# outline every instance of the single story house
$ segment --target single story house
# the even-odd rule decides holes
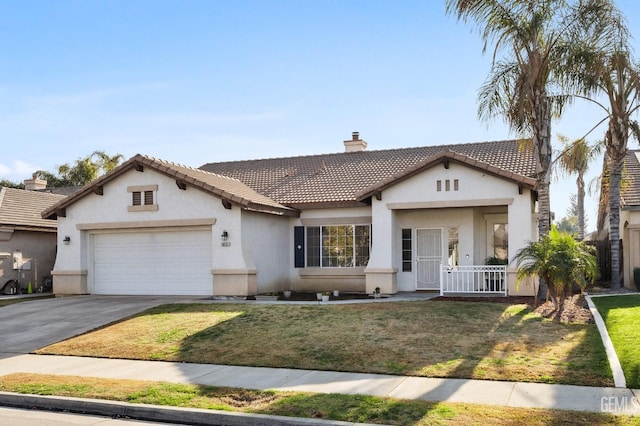
[[[0,188],[0,290],[6,292],[13,291],[5,286],[9,280],[20,280],[22,289],[26,291],[30,282],[34,291],[42,284],[43,276],[48,276],[53,268],[56,256],[56,249],[57,241],[56,232],[57,224],[56,220],[42,218],[41,212],[65,198],[60,195],[35,191],[32,180],[26,180],[26,190],[4,187]]]
[[[516,251],[537,237],[535,158],[527,142],[517,140],[367,151],[367,144],[355,131],[341,153],[214,163],[192,168],[139,154],[42,213],[46,219],[58,219],[58,254],[53,272],[55,294],[173,294],[219,296],[245,296],[285,290],[306,291],[380,292],[390,294],[400,291],[441,290],[455,292],[481,290],[513,294],[532,294],[533,289],[523,284],[517,290],[513,265],[499,270],[502,284],[492,289],[480,278],[487,257],[512,258]]]

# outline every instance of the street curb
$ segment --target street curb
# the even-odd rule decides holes
[[[592,300],[590,295],[585,295],[585,300],[586,300],[600,334],[607,356],[611,368],[614,381],[614,386],[617,388],[626,388],[626,381],[623,370],[620,363],[609,335],[608,334],[604,321]]]
[[[0,392],[0,406],[28,409],[32,409],[104,416],[108,417],[193,425],[264,426],[294,425],[307,426],[325,426],[329,425],[342,426],[364,426],[368,424],[337,421],[257,414],[230,412],[217,410],[197,409],[140,404],[83,398],[46,396]]]

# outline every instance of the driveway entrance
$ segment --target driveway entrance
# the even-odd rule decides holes
[[[211,299],[183,296],[102,296],[89,295],[85,296],[73,296],[31,300],[6,306],[0,308],[0,325],[2,332],[0,347],[0,357],[4,357],[28,353],[43,347],[117,321],[152,307],[168,303],[176,303],[203,302]]]

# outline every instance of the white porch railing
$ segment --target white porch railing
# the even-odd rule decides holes
[[[482,294],[489,293],[494,295],[499,294],[507,295],[508,287],[506,277],[506,265],[479,265],[457,266],[453,267],[445,265],[440,265],[440,294],[444,295],[448,293],[465,293]]]

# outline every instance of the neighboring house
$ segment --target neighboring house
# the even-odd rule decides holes
[[[141,155],[137,155],[43,213],[43,218],[58,219],[58,239],[60,246],[53,274],[56,294],[180,294],[224,296],[250,296],[259,293],[286,290],[302,291],[335,290],[372,293],[378,286],[382,293],[392,294],[400,291],[439,290],[441,278],[479,281],[471,275],[460,275],[463,269],[484,264],[487,257],[512,258],[516,251],[537,237],[537,223],[534,154],[519,140],[369,151],[355,131],[344,153],[204,164],[199,170]],[[509,294],[516,293],[515,271],[511,265],[508,271]],[[523,284],[518,293],[531,295],[533,289]]]
[[[620,215],[620,236],[622,243],[621,275],[624,286],[629,289],[635,289],[633,274],[633,270],[640,267],[640,150],[629,150],[626,156],[623,169],[623,180],[621,186]],[[608,212],[608,202],[604,205],[601,201],[599,211],[597,240],[608,240],[609,219]]]
[[[65,197],[60,195],[35,191],[34,180],[27,180],[25,186],[31,190],[16,189],[4,187],[0,188],[0,291],[4,288],[6,283],[10,280],[20,280],[23,290],[27,290],[30,281],[34,292],[41,283],[44,276],[50,276],[55,261],[57,240],[56,235],[57,221],[43,218],[40,213]]]

